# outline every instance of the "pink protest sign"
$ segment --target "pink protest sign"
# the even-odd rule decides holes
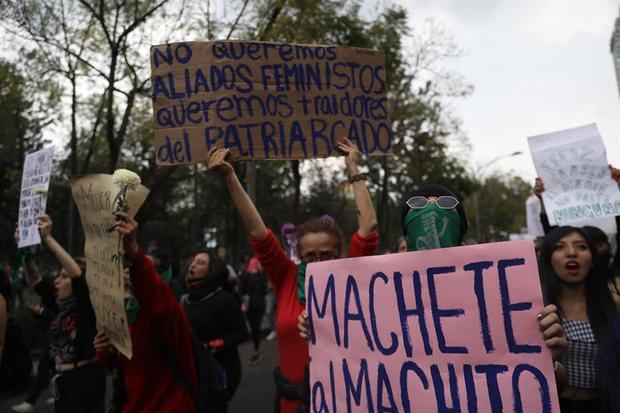
[[[536,315],[544,307],[533,245],[531,241],[509,242],[322,262],[309,265],[306,278],[307,309],[313,332],[310,350],[310,387],[311,411],[326,413],[349,412],[544,412],[559,412],[551,354],[543,342]]]

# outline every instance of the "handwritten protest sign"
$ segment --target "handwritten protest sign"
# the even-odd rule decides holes
[[[51,172],[53,164],[53,147],[49,147],[29,154],[25,156],[22,178],[18,216],[20,236],[18,247],[21,248],[33,245],[40,244],[41,241],[37,226],[37,218],[45,213],[48,192]]]
[[[98,328],[102,328],[108,335],[112,344],[126,357],[131,358],[132,349],[124,303],[124,284],[122,275],[119,271],[118,262],[123,257],[118,257],[119,245],[119,234],[115,231],[107,231],[116,222],[112,214],[115,206],[113,202],[120,188],[112,180],[112,175],[95,174],[75,178],[71,183],[73,198],[78,208],[85,236],[86,278],[89,289],[91,301],[97,318]],[[139,186],[134,190],[126,192],[129,207],[128,214],[134,217],[150,192],[145,186]]]
[[[241,41],[214,41],[210,42],[186,42],[152,46],[150,54],[156,161],[160,165],[204,162],[209,149],[215,146],[230,148],[233,159],[298,159],[340,155],[335,144],[340,137],[347,137],[357,144],[361,152],[370,155],[383,155],[391,153],[391,132],[388,120],[387,89],[383,52],[358,48]]]
[[[308,266],[306,281],[307,310],[313,333],[310,349],[310,396],[312,412],[465,412],[559,412],[552,360],[539,329],[536,315],[543,307],[534,249],[531,240],[500,243],[313,263]]]
[[[543,198],[551,225],[565,225],[589,219],[620,215],[620,192],[617,185],[610,177],[604,144],[595,123],[583,126],[527,138],[537,173],[543,179],[545,187]]]

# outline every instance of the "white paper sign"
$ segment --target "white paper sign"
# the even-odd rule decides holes
[[[551,225],[568,225],[590,219],[620,215],[620,192],[617,185],[610,177],[604,144],[595,123],[579,127],[537,136],[528,137],[528,142],[537,173],[543,179],[545,186],[543,198]]]
[[[536,195],[530,195],[526,201],[525,205],[526,211],[526,220],[527,224],[528,234],[531,238],[535,238],[544,236],[544,230],[541,222],[540,217],[541,210],[540,201]]]
[[[53,163],[53,147],[49,147],[26,155],[24,165],[22,179],[18,217],[20,234],[19,248],[40,244],[41,241],[37,226],[37,218],[41,215],[45,213],[50,177]]]

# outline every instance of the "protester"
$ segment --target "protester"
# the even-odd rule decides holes
[[[607,286],[604,263],[595,252],[595,246],[583,230],[563,225],[551,231],[547,236],[542,247],[539,262],[539,268],[542,274],[545,298],[559,309],[562,326],[568,339],[568,347],[561,359],[568,372],[568,385],[560,395],[561,412],[603,412],[608,413],[620,411],[620,383],[617,378],[620,367],[620,328],[618,322],[618,308],[620,300],[617,296],[615,303]]]
[[[12,407],[13,411],[19,413],[26,413],[33,412],[37,401],[41,393],[49,382],[49,376],[52,369],[52,361],[49,354],[49,341],[47,337],[47,332],[50,328],[50,324],[53,318],[54,313],[43,306],[37,304],[28,306],[37,323],[37,327],[45,333],[42,341],[41,356],[37,365],[36,377],[29,390],[26,399],[21,403]]]
[[[179,300],[187,291],[184,280],[182,281],[176,277],[174,275],[173,267],[169,255],[160,249],[156,248],[151,251],[151,253],[146,255],[153,263],[157,272],[165,283],[171,288],[176,298]]]
[[[251,357],[250,362],[250,366],[256,366],[262,359],[262,355],[260,352],[260,345],[262,337],[261,326],[265,311],[267,287],[267,275],[264,273],[261,265],[257,258],[254,257],[250,259],[247,267],[240,277],[239,293],[243,299],[242,309],[246,316],[250,329],[254,349],[254,353]]]
[[[225,370],[227,383],[225,395],[214,395],[209,400],[209,411],[215,413],[227,413],[227,405],[234,395],[241,380],[241,363],[238,349],[238,345],[244,342],[248,335],[239,300],[236,295],[229,281],[229,271],[226,264],[219,255],[211,254],[205,251],[198,251],[193,257],[186,273],[186,281],[188,288],[188,294],[183,296],[181,300],[191,327],[196,336],[212,351],[216,359]]]
[[[51,282],[47,279],[42,279],[35,265],[26,265],[22,271],[29,287],[34,289],[41,298],[44,306],[54,314],[49,326],[49,350],[54,372],[51,385],[55,399],[55,412],[104,412],[105,374],[103,367],[96,362],[93,341],[96,331],[95,315],[90,301],[88,289],[84,276],[85,267],[83,259],[79,262],[70,256],[52,236],[52,219],[45,214],[38,218],[38,226],[42,242],[52,251],[62,268],[57,277]],[[18,228],[15,233],[16,242],[20,241]]]
[[[137,222],[126,213],[116,212],[117,221],[114,227],[123,238],[125,254],[131,265],[130,278],[133,294],[126,298],[126,309],[133,350],[133,355],[130,360],[117,352],[112,346],[106,333],[101,331],[97,334],[94,343],[98,358],[109,368],[120,365],[122,369],[124,397],[122,404],[122,413],[143,413],[158,412],[167,413],[196,411],[196,403],[193,398],[197,390],[197,383],[190,328],[186,315],[170,289],[157,274],[153,265],[136,242]]]
[[[595,245],[595,251],[603,260],[604,266],[609,269],[606,274],[611,291],[618,295],[620,292],[620,281],[616,279],[620,277],[620,215],[615,216],[616,228],[616,253],[612,258],[611,247],[607,234],[599,228],[592,226],[583,226],[584,230]],[[542,195],[545,190],[544,181],[538,176],[535,181],[533,193],[538,197],[541,209],[540,220],[545,233],[547,234],[553,229],[557,226],[551,226],[548,217]],[[617,183],[620,190],[620,169],[609,166],[611,178]]]
[[[407,244],[405,238],[402,236],[398,238],[396,252],[398,253],[407,251]]]
[[[438,185],[427,185],[416,190],[408,197],[402,208],[401,223],[407,250],[414,251],[438,248],[455,247],[461,245],[468,226],[464,207],[455,194],[445,187]],[[547,305],[538,314],[539,328],[552,355],[553,360],[558,360],[567,344],[566,339],[560,326],[556,305]],[[298,318],[298,333],[303,340],[310,340],[310,328],[305,310]],[[555,363],[554,368],[559,389],[563,387],[566,380],[566,370],[560,363]]]
[[[308,344],[298,336],[296,326],[297,317],[303,311],[305,302],[304,288],[305,268],[307,263],[340,258],[344,245],[342,233],[333,219],[323,218],[314,219],[301,225],[297,230],[298,251],[302,261],[298,267],[284,251],[273,232],[266,227],[259,213],[239,181],[231,164],[225,160],[230,150],[212,148],[207,155],[209,169],[215,170],[221,174],[227,186],[232,199],[249,233],[251,245],[258,259],[274,285],[277,305],[276,325],[279,361],[279,368],[275,370],[277,391],[275,410],[285,413],[293,413],[299,405],[308,405],[308,396],[305,392],[305,372],[308,361]],[[345,161],[350,182],[352,182],[358,214],[359,230],[352,236],[349,253],[350,257],[372,255],[378,246],[377,223],[373,205],[365,183],[365,175],[359,173],[358,166],[361,156],[356,146],[347,139],[343,139],[337,146],[346,154]]]

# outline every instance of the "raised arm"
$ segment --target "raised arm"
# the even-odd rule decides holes
[[[38,218],[38,226],[41,237],[43,241],[54,254],[59,262],[70,278],[80,277],[81,273],[81,270],[78,264],[62,246],[55,240],[51,234],[52,226],[52,221],[49,215],[45,214]]]
[[[28,287],[34,289],[40,283],[42,279],[40,273],[36,264],[32,257],[28,255],[28,257],[18,262],[21,267],[21,272],[25,282]],[[19,246],[19,228],[17,225],[15,229],[14,236],[15,244]]]
[[[543,199],[542,194],[545,190],[544,185],[542,178],[536,177],[533,193],[539,199],[541,208],[540,219],[543,229],[545,235],[549,233],[553,229],[557,226],[551,226],[548,217]]]
[[[259,213],[254,204],[242,186],[232,166],[226,159],[229,153],[229,149],[213,148],[207,153],[207,161],[208,169],[213,170],[221,174],[223,177],[233,202],[250,235],[257,239],[264,239],[267,235],[268,231]]]
[[[361,175],[359,171],[359,163],[361,159],[361,154],[356,145],[346,138],[342,138],[337,144],[339,149],[345,153],[345,164],[348,177],[352,185],[358,216],[359,236],[366,237],[377,230],[377,219],[374,206],[367,187],[365,176]]]

